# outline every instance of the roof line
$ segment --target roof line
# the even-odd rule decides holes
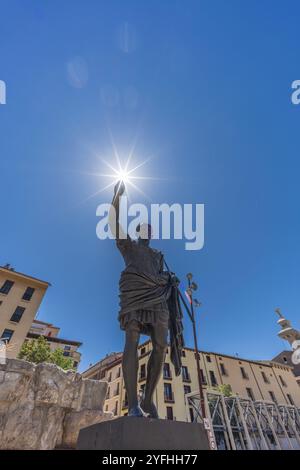
[[[50,342],[56,342],[65,344],[81,346],[82,344],[83,343],[78,341],[72,340],[65,340],[67,339],[57,337],[34,333],[29,332],[27,335],[27,338],[38,338],[42,336],[43,337]]]
[[[259,365],[263,365],[268,367],[272,367],[270,363],[276,364],[280,364],[271,359],[263,360],[259,360],[247,359],[218,352],[199,350],[200,353],[209,355],[210,354],[212,355],[225,357],[236,360],[240,361],[249,362]],[[88,372],[88,371],[96,366],[102,362],[105,358],[103,358],[98,361],[83,372],[84,373]],[[151,342],[150,338],[142,343],[138,346],[139,349],[143,347],[147,344]],[[184,350],[188,350],[193,352],[196,350],[193,348],[187,347],[183,347]],[[106,366],[108,368],[112,365],[117,365],[114,361]],[[286,367],[291,368],[291,366],[287,365],[283,365]],[[121,362],[121,358],[117,359]]]
[[[20,272],[7,268],[0,266],[0,270],[4,270],[4,271],[13,275],[14,274],[16,274],[18,276],[24,277],[32,280],[39,283],[45,284],[49,286],[51,286],[52,285],[48,282],[37,278]]]

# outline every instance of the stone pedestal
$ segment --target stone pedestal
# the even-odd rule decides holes
[[[77,450],[209,450],[209,445],[206,431],[201,424],[157,419],[126,417],[121,417],[109,421],[97,424],[81,429],[78,437],[77,446]]]

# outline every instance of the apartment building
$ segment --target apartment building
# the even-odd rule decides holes
[[[80,363],[81,353],[77,350],[82,344],[80,341],[69,340],[58,337],[59,331],[60,333],[60,328],[50,323],[45,322],[35,319],[32,324],[28,333],[26,339],[35,339],[42,335],[46,339],[50,346],[50,349],[53,350],[59,348],[63,349],[64,356],[69,357],[73,359],[73,365],[76,369]]]
[[[233,394],[254,400],[265,400],[285,404],[294,404],[300,407],[300,390],[293,373],[292,367],[271,361],[254,361],[217,353],[200,351],[200,358],[202,381],[206,389],[211,389],[222,384],[230,384]],[[181,375],[176,377],[170,357],[170,348],[168,348],[162,375],[159,381],[155,394],[154,400],[161,418],[183,421],[189,421],[193,419],[193,410],[189,409],[191,414],[187,417],[185,395],[198,390],[198,381],[194,350],[190,348],[184,348],[182,360],[183,365]],[[85,371],[82,376],[93,379],[108,380],[109,386],[105,406],[105,411],[111,411],[117,416],[127,415],[127,400],[121,366],[122,353],[114,353],[112,360],[100,361]],[[149,340],[139,346],[138,392],[142,395],[146,382],[147,364],[152,348],[151,342]]]
[[[32,324],[34,318],[45,294],[50,284],[47,282],[16,271],[10,265],[6,265],[0,268],[0,337],[6,344],[6,354],[8,358],[16,358]]]

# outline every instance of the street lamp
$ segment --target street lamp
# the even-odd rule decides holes
[[[191,315],[189,315],[192,324],[194,340],[194,344],[196,364],[197,370],[199,390],[200,400],[200,404],[202,415],[203,420],[206,418],[204,397],[202,379],[201,374],[200,361],[200,357],[198,347],[197,333],[196,326],[195,316],[195,312],[194,308],[197,308],[201,306],[201,302],[193,298],[193,293],[199,288],[195,282],[192,282],[193,274],[189,272],[186,276],[188,281],[188,287],[186,291],[190,299],[191,310],[190,308]]]

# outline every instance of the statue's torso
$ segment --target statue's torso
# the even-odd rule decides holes
[[[124,240],[118,240],[117,245],[123,257],[125,264],[125,272],[129,272],[131,271],[150,274],[154,276],[161,274],[163,270],[163,256],[161,252],[143,244],[137,242],[130,239]]]

